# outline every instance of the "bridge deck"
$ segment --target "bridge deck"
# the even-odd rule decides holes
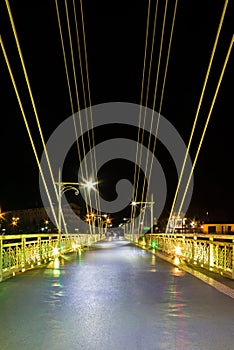
[[[98,242],[91,250],[80,254],[71,254],[58,261],[52,262],[45,267],[29,271],[0,283],[0,308],[1,312],[0,343],[1,350],[40,350],[44,349],[55,350],[76,349],[93,350],[141,350],[182,349],[230,350],[234,348],[234,303],[233,299],[186,272],[147,252],[140,249],[125,241],[115,241]]]

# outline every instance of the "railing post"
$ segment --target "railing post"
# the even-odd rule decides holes
[[[3,277],[2,274],[2,270],[3,256],[2,257],[3,251],[3,243],[2,236],[0,236],[0,282],[1,282]]]
[[[193,237],[192,252],[192,262],[194,263],[196,260],[195,254],[197,242],[197,236],[196,235],[194,236]]]
[[[214,265],[214,250],[213,252],[214,244],[212,243],[213,241],[213,236],[209,238],[210,243],[208,244],[210,244],[209,255],[209,266],[212,268]]]
[[[38,259],[39,259],[37,263],[40,264],[42,260],[42,256],[41,245],[41,238],[39,235],[37,240],[38,250]]]
[[[234,238],[232,241],[233,244],[232,245],[232,279],[234,279]]]
[[[22,270],[23,273],[25,271],[26,261],[26,240],[24,236],[22,234],[21,241],[22,256],[21,260],[22,258],[21,262]]]
[[[51,259],[53,248],[53,244],[51,234],[49,237],[49,242],[47,244],[47,256],[50,261]]]

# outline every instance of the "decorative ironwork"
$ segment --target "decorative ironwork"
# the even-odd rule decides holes
[[[102,238],[102,234],[96,234],[92,235],[86,234],[72,234],[59,236],[58,234],[33,234],[29,235],[26,234],[22,235],[14,235],[0,236],[0,281],[7,277],[15,275],[16,272],[23,272],[28,269],[45,263],[56,258],[60,253],[65,254],[79,249],[86,245],[88,246]],[[61,240],[58,240],[60,236]]]
[[[183,234],[144,234],[144,248],[149,248],[152,242],[156,242],[157,249],[162,252],[173,258],[176,256],[192,264],[198,265],[204,268],[209,269],[227,276],[234,279],[234,236],[232,235],[187,234],[181,233]],[[136,242],[140,245],[139,235],[126,234],[125,237],[130,240]]]

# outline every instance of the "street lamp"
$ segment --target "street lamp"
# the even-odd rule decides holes
[[[73,190],[75,191],[75,195],[79,195],[79,191],[77,187],[80,183],[78,182],[65,182],[61,181],[61,171],[59,168],[59,173],[58,182],[55,182],[56,185],[58,185],[58,226],[59,242],[59,246],[61,242],[61,218],[62,214],[61,201],[62,196],[66,191]]]
[[[150,208],[151,210],[151,223],[150,225],[152,229],[153,227],[154,222],[153,211],[153,206],[155,203],[153,200],[153,194],[151,194],[151,201],[133,201],[132,200],[131,205],[135,207],[138,205],[139,205],[144,208],[141,209],[145,209],[147,206],[147,204]]]
[[[61,241],[61,220],[62,214],[61,201],[62,195],[66,192],[70,190],[73,190],[75,193],[75,195],[78,195],[80,192],[78,188],[74,186],[78,186],[83,185],[81,186],[90,189],[94,189],[94,187],[95,183],[88,181],[83,184],[82,184],[79,182],[65,182],[61,181],[61,170],[59,167],[59,171],[58,182],[55,182],[56,185],[58,185],[58,225],[59,241],[59,245]]]
[[[14,227],[16,227],[18,225],[19,217],[12,217],[12,223],[13,229],[14,231]]]
[[[107,214],[97,214],[92,212],[87,214],[86,213],[86,217],[85,221],[87,221],[90,226],[92,222],[93,228],[94,231],[94,228],[96,220],[99,220],[98,225],[100,232],[103,233],[103,228],[106,234],[107,226],[107,225],[111,223],[111,219],[109,218]],[[102,225],[106,224],[105,225],[105,226]]]
[[[86,182],[84,186],[89,189],[94,189],[94,185],[96,184],[90,181],[89,181],[87,182]]]
[[[129,224],[131,220],[131,218],[127,218],[125,217],[123,218],[124,224],[123,222],[124,230],[124,236],[127,232],[128,234],[130,230],[129,229]]]

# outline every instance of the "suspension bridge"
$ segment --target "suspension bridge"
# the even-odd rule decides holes
[[[192,161],[189,154],[205,94],[229,2],[225,0],[220,17],[192,128],[187,146],[161,115],[176,21],[178,0],[173,2],[165,1],[161,14],[161,22],[156,73],[153,69],[159,4],[148,2],[143,69],[139,105],[133,109],[138,118],[134,158],[130,154],[127,159],[134,163],[131,194],[127,196],[127,201],[115,202],[116,213],[126,209],[117,223],[124,227],[124,239],[108,237],[108,228],[115,225],[114,215],[109,215],[111,204],[105,210],[99,192],[101,185],[97,179],[100,151],[95,140],[95,127],[106,124],[108,117],[114,127],[119,119],[110,120],[121,105],[117,104],[108,112],[92,105],[85,26],[85,16],[82,3],[64,0],[64,5],[55,0],[55,13],[61,45],[71,113],[71,118],[64,121],[46,143],[41,124],[41,120],[34,97],[10,1],[4,0],[27,91],[35,119],[34,129],[29,122],[29,114],[24,94],[12,68],[13,59],[9,56],[3,33],[0,37],[0,44],[6,70],[9,75],[40,175],[40,189],[43,203],[55,228],[54,232],[32,234],[0,235],[0,307],[1,311],[0,346],[2,350],[26,349],[78,349],[91,350],[96,349],[148,349],[186,349],[233,350],[234,274],[234,234],[223,235],[177,232],[175,226],[169,226],[173,217],[182,218],[192,196],[193,175],[223,78],[232,52],[233,35],[229,43],[213,93],[204,126],[198,139],[195,155]],[[154,224],[154,207],[163,209],[165,202],[165,180],[155,157],[158,145],[159,139],[169,151],[176,166],[178,178],[164,233],[151,233]],[[63,207],[68,203],[64,193],[71,190],[83,198],[83,218],[74,218],[85,223],[85,229],[79,233],[69,232]],[[76,146],[75,151],[79,166],[78,182],[62,178],[65,159],[72,144]],[[123,144],[126,152],[130,149],[121,138],[117,146],[109,148],[109,154],[115,148],[117,157]],[[155,192],[154,164],[159,174],[159,189]],[[148,206],[150,214],[148,232],[143,231]],[[44,154],[41,158],[35,134],[36,128]],[[124,104],[125,111],[130,119],[133,110]],[[150,88],[153,84],[153,100],[150,104]],[[109,162],[113,156],[108,154],[104,160]],[[168,10],[170,14],[170,26],[167,27]],[[95,117],[98,110],[103,119]],[[165,51],[165,36],[167,36],[167,50]],[[141,174],[142,169],[145,174],[142,181]],[[71,209],[68,215],[75,217]],[[159,77],[163,67],[163,76]],[[125,204],[120,210],[119,204]],[[161,213],[157,211],[157,220]]]

